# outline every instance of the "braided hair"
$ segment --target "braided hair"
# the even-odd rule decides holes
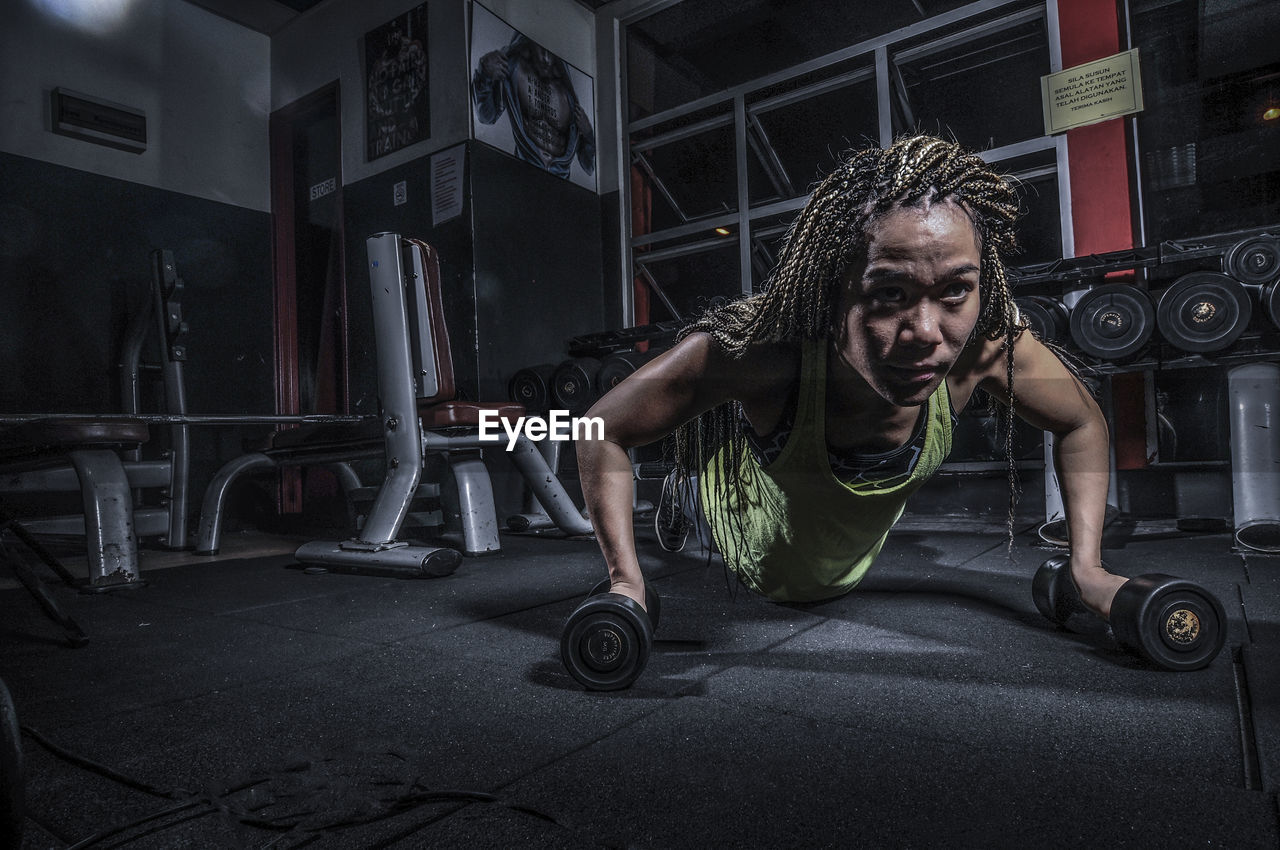
[[[710,311],[682,330],[680,337],[704,331],[730,356],[741,356],[753,343],[832,339],[843,317],[837,315],[842,278],[848,268],[866,256],[870,227],[896,207],[950,199],[962,206],[975,226],[981,248],[979,288],[980,313],[973,335],[995,340],[1004,337],[1010,398],[1004,433],[1010,491],[1007,530],[1011,547],[1017,487],[1012,441],[1013,346],[1024,327],[1013,301],[1002,258],[1016,247],[1013,227],[1019,211],[1018,197],[1008,181],[995,173],[980,157],[950,142],[922,134],[900,138],[886,149],[870,148],[851,152],[817,188],[790,227],[778,263],[761,292]],[[741,489],[740,471],[749,448],[741,428],[741,405],[731,401],[706,412],[676,429],[673,442],[677,487],[686,488],[689,475],[702,471],[718,452],[724,452],[724,477],[719,486]]]

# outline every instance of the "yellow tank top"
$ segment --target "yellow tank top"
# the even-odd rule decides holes
[[[831,470],[825,434],[825,345],[821,340],[802,343],[800,390],[794,425],[781,454],[763,470],[749,452],[743,452],[740,464],[742,494],[723,485],[726,451],[717,452],[703,472],[697,491],[716,544],[729,567],[754,591],[778,601],[815,601],[843,595],[859,583],[879,553],[891,528],[901,515],[908,497],[936,472],[951,450],[952,422],[949,396],[945,379],[927,402],[924,447],[909,477],[883,488],[853,487],[838,480]]]

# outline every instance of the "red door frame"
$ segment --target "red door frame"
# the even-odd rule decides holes
[[[1068,130],[1067,141],[1075,256],[1081,256],[1131,248],[1135,245],[1130,184],[1130,151],[1126,138],[1126,117]],[[1058,0],[1057,8],[1063,68],[1068,68],[1117,53],[1121,49],[1118,0]],[[1142,372],[1114,375],[1111,380],[1113,438],[1117,469],[1138,469],[1148,464],[1144,380]],[[1120,277],[1132,281],[1132,273],[1123,273]]]
[[[338,243],[338,270],[343,279],[339,288],[338,327],[343,367],[337,378],[337,410],[325,412],[344,413],[349,412],[349,351],[347,297],[345,282],[345,241],[341,233],[344,222],[341,158],[341,103],[339,82],[335,81],[271,113],[269,121],[269,136],[274,294],[274,364],[276,413],[284,415],[300,414],[300,366],[298,348],[296,240],[294,167],[294,142],[297,129],[311,119],[318,109],[332,101],[336,111],[339,157],[336,170]],[[287,515],[302,511],[302,478],[298,468],[281,468],[279,510]]]

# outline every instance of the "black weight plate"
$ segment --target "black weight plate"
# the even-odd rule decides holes
[[[1038,338],[1051,341],[1064,341],[1069,332],[1069,312],[1061,302],[1049,296],[1025,296],[1014,299],[1020,314]]]
[[[1033,599],[1039,612],[1052,622],[1063,625],[1076,610],[1083,607],[1079,600],[1074,584],[1070,579],[1069,558],[1062,556],[1056,556],[1044,562],[1038,569],[1033,580]]]
[[[20,847],[24,821],[24,793],[23,764],[19,725],[14,705],[6,685],[0,679],[0,847]]]
[[[612,353],[603,360],[596,380],[598,392],[602,395],[610,391],[615,386],[638,369],[647,359],[645,355],[635,351]]]
[[[1268,285],[1262,292],[1260,300],[1262,309],[1275,327],[1280,329],[1280,279]]]
[[[1261,236],[1256,236],[1244,239],[1232,246],[1224,257],[1223,268],[1232,277],[1242,283],[1252,285],[1264,284],[1280,277],[1280,240]]]
[[[596,377],[600,370],[601,361],[595,358],[582,357],[564,361],[556,369],[552,379],[552,398],[556,407],[567,410],[572,414],[582,413],[588,409],[597,396],[594,390]]]
[[[1220,601],[1205,589],[1192,582],[1161,574],[1150,574],[1133,578],[1121,586],[1112,603],[1111,624],[1117,639],[1122,645],[1144,657],[1158,667],[1172,671],[1187,671],[1200,669],[1210,664],[1220,651],[1226,640],[1226,622],[1225,611]]]
[[[523,406],[530,412],[545,412],[550,408],[551,396],[551,381],[556,367],[552,364],[540,364],[518,370],[509,381],[509,399]]]
[[[639,676],[647,662],[652,644],[652,627],[642,608],[629,598],[617,594],[605,593],[592,596],[578,606],[565,624],[561,638],[561,655],[564,666],[579,683],[590,690],[614,690],[627,687]]]
[[[1182,350],[1192,352],[1210,352],[1224,349],[1236,341],[1246,328],[1252,315],[1252,302],[1243,285],[1232,278],[1216,272],[1201,271],[1183,275],[1160,295],[1157,310],[1157,324],[1161,333],[1170,344]]]
[[[1122,359],[1139,351],[1150,339],[1155,329],[1155,309],[1145,291],[1129,284],[1103,284],[1088,291],[1073,307],[1070,316],[1070,330],[1072,339],[1082,351],[1103,359]]]

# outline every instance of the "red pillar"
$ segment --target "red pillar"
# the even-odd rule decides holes
[[[1125,119],[1112,119],[1100,123],[1067,131],[1067,140],[1075,255],[1080,256],[1134,247]],[[1058,15],[1063,67],[1067,68],[1115,54],[1121,50],[1116,0],[1058,0]],[[1112,378],[1112,393],[1116,466],[1122,470],[1146,466],[1145,392],[1141,373],[1128,373]]]

